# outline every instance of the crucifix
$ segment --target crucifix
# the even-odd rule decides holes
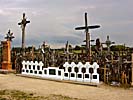
[[[98,28],[101,26],[99,25],[88,26],[87,19],[87,13],[85,13],[85,26],[80,27],[76,27],[75,30],[85,30],[86,36],[86,41],[85,39],[86,45],[86,51],[87,57],[87,61],[90,61],[91,53],[90,40],[90,36],[89,29],[93,29]]]
[[[17,24],[20,25],[21,25],[22,31],[22,51],[23,57],[25,53],[24,54],[25,50],[25,28],[27,23],[30,23],[30,21],[27,21],[25,17],[25,13],[23,13],[23,17],[22,21]]]

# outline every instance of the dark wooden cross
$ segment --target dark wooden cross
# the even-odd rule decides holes
[[[91,52],[90,41],[90,36],[89,29],[93,29],[98,28],[101,26],[99,25],[88,26],[87,19],[87,13],[85,13],[85,26],[80,27],[76,27],[75,30],[85,30],[86,36],[86,51],[87,57],[87,61],[90,61]]]
[[[13,41],[11,40],[16,37],[13,36],[13,33],[11,33],[10,29],[6,35],[5,39],[7,39],[7,41]]]
[[[30,23],[30,21],[27,21],[25,17],[25,13],[23,13],[23,17],[22,21],[17,24],[20,25],[21,25],[22,31],[22,52],[24,56],[25,48],[25,28],[27,23]]]

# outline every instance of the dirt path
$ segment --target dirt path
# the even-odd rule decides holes
[[[67,96],[74,98],[84,99],[89,100],[133,100],[133,89],[127,89],[115,88],[104,86],[97,87],[87,86],[73,84],[65,83],[56,82],[52,81],[36,79],[28,78],[17,76],[13,74],[10,74],[6,75],[0,74],[0,89],[4,89],[19,90],[26,92],[33,92],[39,95],[46,96],[52,94]]]

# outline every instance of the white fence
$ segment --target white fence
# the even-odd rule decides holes
[[[64,69],[60,69],[57,67],[53,67],[43,68],[43,63],[41,62],[38,63],[37,61],[33,62],[34,61],[23,61],[22,64],[23,65],[22,70],[22,74],[29,75],[38,76],[44,78],[58,79],[61,80],[70,80],[74,81],[87,82],[99,83],[99,74],[97,72],[97,68],[98,70],[99,66],[95,61],[91,66],[89,62],[86,62],[86,64],[82,64],[80,61],[78,64],[76,64],[73,62],[70,64],[67,62],[63,65]]]

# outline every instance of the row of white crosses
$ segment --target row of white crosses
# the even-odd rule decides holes
[[[84,64],[83,65],[80,61],[78,64],[75,64],[73,61],[70,65],[67,61],[63,66],[65,69],[64,76],[64,80],[68,80],[79,81],[88,82],[99,83],[99,74],[97,72],[98,67],[99,69],[99,66],[95,61],[92,65],[88,62],[87,62]],[[79,69],[78,70],[76,73],[75,69]],[[85,70],[83,73],[83,68]],[[68,70],[71,69],[71,71]]]
[[[34,61],[23,61],[22,64],[23,65],[22,70],[22,74],[33,75],[38,76],[40,72],[40,74],[43,72],[41,72],[43,69],[43,63],[41,62],[38,63],[37,61],[33,62]]]
[[[97,72],[97,68],[98,70],[99,66],[95,61],[92,65],[88,62],[85,63],[87,64],[83,64],[80,62],[77,64],[76,65],[73,61],[70,65],[67,61],[63,66],[64,66],[64,69],[60,69],[57,67],[53,67],[43,68],[43,67],[44,64],[41,62],[34,61],[36,62],[30,61],[23,61],[22,64],[23,65],[22,70],[22,74],[27,75],[40,76],[38,77],[46,78],[64,80],[70,80],[75,81],[88,82],[99,83],[99,74]],[[70,68],[71,70],[71,71],[69,70]],[[83,70],[84,68],[84,72]]]
[[[34,61],[23,61],[22,64],[23,65],[22,70],[22,74],[27,75],[38,76],[43,78],[58,79],[63,80],[64,70],[62,69],[57,68],[59,67],[53,67],[43,68],[44,63],[43,65],[42,61],[38,63],[37,61],[33,62]]]

